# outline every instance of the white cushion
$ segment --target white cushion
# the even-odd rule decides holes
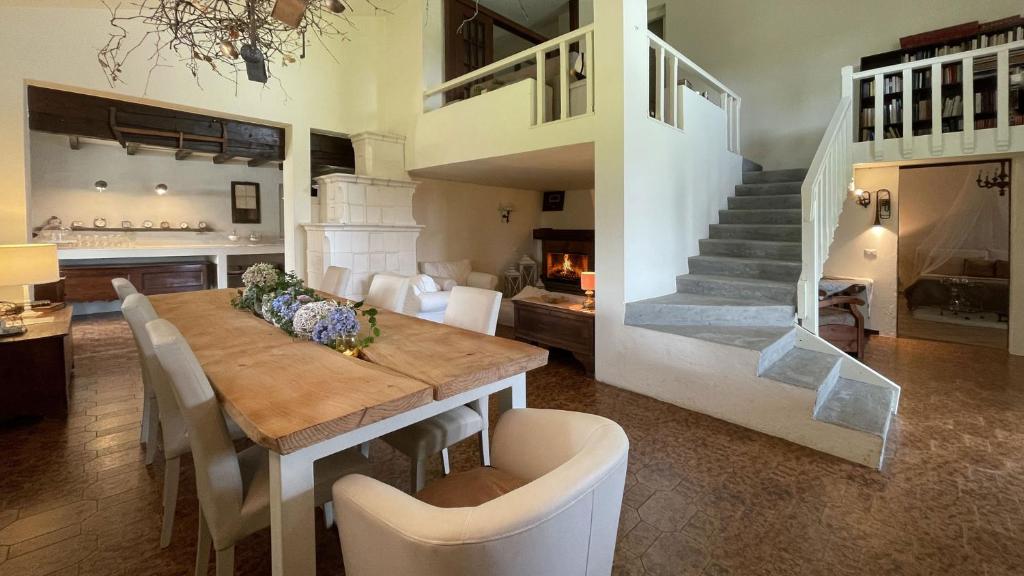
[[[410,284],[417,296],[424,294],[437,292],[441,289],[430,275],[422,274],[414,275],[410,280]]]
[[[451,293],[450,291],[438,291],[419,295],[419,312],[434,312],[446,310]]]
[[[471,264],[469,259],[445,262],[423,262],[419,264],[422,272],[436,278],[449,278],[455,281],[459,285],[466,285],[467,279],[472,270]]]

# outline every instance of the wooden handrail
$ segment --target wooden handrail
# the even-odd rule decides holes
[[[862,70],[854,73],[852,77],[855,80],[871,78],[879,74],[885,75],[899,73],[908,68],[914,69],[928,67],[934,64],[943,64],[959,62],[967,58],[975,58],[981,56],[995,56],[999,51],[1007,50],[1024,49],[1024,40],[1022,40],[983,48],[908,62],[867,70]]]

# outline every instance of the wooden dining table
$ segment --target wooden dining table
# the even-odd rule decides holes
[[[495,393],[501,410],[526,406],[525,372],[546,364],[548,351],[516,341],[484,335],[381,309],[377,316],[382,335],[356,359],[305,339],[294,338],[251,313],[230,306],[236,290],[222,289],[153,296],[151,300],[158,315],[176,326],[191,346],[224,408],[252,441],[266,448],[270,457],[272,572],[275,576],[311,576],[315,574],[314,461],[365,443],[406,426]]]

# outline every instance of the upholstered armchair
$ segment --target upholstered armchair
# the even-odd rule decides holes
[[[400,574],[407,576],[477,575],[500,576],[537,576],[610,575],[627,463],[628,440],[620,425],[597,415],[552,410],[518,409],[504,413],[493,432],[492,467],[475,469],[518,478],[521,485],[481,504],[458,507],[436,507],[377,480],[362,475],[350,475],[334,483],[333,494],[346,572],[349,576]],[[426,493],[437,484],[450,483],[448,505],[475,492],[455,474],[427,485]]]
[[[413,278],[406,308],[406,313],[437,322],[443,322],[451,290],[455,286],[466,286],[488,290],[495,290],[498,283],[498,277],[492,274],[472,270],[470,259],[445,262],[420,262],[420,269],[422,274]]]

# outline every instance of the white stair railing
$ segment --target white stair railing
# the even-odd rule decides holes
[[[842,96],[832,117],[801,188],[802,204],[802,271],[798,286],[798,317],[803,327],[814,334],[818,334],[818,286],[845,200],[852,171],[853,116],[852,111],[852,67],[844,67]]]
[[[468,88],[477,83],[512,73],[525,66],[534,66],[533,76],[536,81],[536,113],[534,125],[590,114],[594,112],[594,78],[595,74],[594,25],[590,24],[448,81],[424,92],[423,96],[425,112],[430,110],[432,98],[462,88]],[[586,78],[582,81],[585,92],[582,110],[570,109],[570,84],[573,80],[569,59],[570,51],[579,51],[583,60]],[[551,96],[547,95],[549,65],[556,68],[553,74],[557,79],[559,110],[556,118],[549,118],[544,114]],[[550,53],[557,53],[557,60],[548,64]],[[517,81],[517,77],[513,76],[510,81]]]
[[[702,90],[707,93],[716,92],[719,96],[721,102],[715,102],[727,113],[727,150],[740,155],[740,120],[741,98],[721,82],[652,32],[648,32],[650,48],[654,51],[654,101],[655,105],[653,115],[655,119],[680,129],[685,129],[685,114],[678,96],[678,87],[686,82],[696,90]]]
[[[844,77],[844,91],[848,89],[859,95],[862,101],[873,103],[872,107],[865,107],[858,121],[860,132],[871,131],[872,155],[878,161],[885,155],[883,141],[895,137],[900,142],[899,154],[906,159],[914,156],[915,123],[924,131],[928,131],[928,151],[933,156],[941,156],[952,142],[960,146],[953,152],[974,153],[977,145],[976,131],[984,128],[975,125],[978,120],[986,122],[983,126],[995,129],[995,151],[1004,151],[1010,148],[1011,109],[1010,104],[1011,79],[1010,68],[1024,62],[1024,40],[1009,43],[852,73],[849,77]],[[975,85],[976,73],[995,74],[996,82],[994,109],[977,110]],[[947,140],[943,135],[949,132],[962,132],[961,142]],[[962,127],[944,126],[944,122],[962,118]],[[861,89],[869,85],[874,94],[866,94]],[[984,107],[993,105],[979,100]]]

